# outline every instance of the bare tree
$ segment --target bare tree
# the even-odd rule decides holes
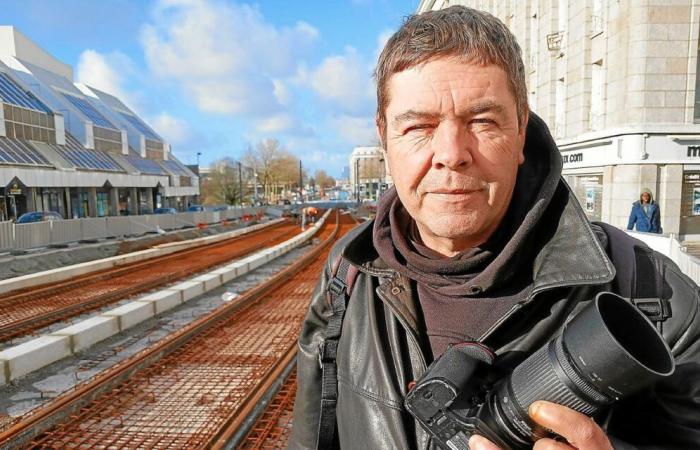
[[[239,171],[237,162],[230,158],[224,158],[213,162],[210,175],[202,187],[204,203],[209,204],[225,204],[232,205],[241,202]]]
[[[322,189],[327,189],[335,186],[335,179],[327,174],[324,170],[317,170],[314,175],[314,178],[317,186]]]
[[[277,200],[283,190],[292,189],[299,186],[299,159],[282,147],[278,140],[274,139],[264,139],[257,144],[254,149],[250,144],[242,159],[244,164],[252,169],[257,175],[257,181],[261,188],[263,197],[271,201]]]

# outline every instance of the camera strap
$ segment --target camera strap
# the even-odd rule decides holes
[[[608,251],[616,270],[616,282],[619,295],[628,299],[653,322],[660,328],[660,323],[671,317],[672,313],[670,303],[664,296],[664,279],[663,268],[658,264],[653,256],[653,251],[628,235],[623,231],[606,223],[596,222],[603,230],[607,236],[608,246]]]
[[[319,345],[319,362],[322,372],[320,416],[317,445],[316,449],[331,449],[335,447],[336,420],[336,409],[338,393],[337,384],[337,364],[336,364],[338,344],[341,335],[342,325],[347,304],[358,270],[341,256],[333,266],[334,273],[327,286],[327,297],[332,309],[332,315],[328,322],[324,338]]]

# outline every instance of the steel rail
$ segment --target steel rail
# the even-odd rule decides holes
[[[293,368],[263,411],[241,440],[235,443],[237,450],[261,450],[286,448],[292,429],[293,410],[297,384],[296,368]]]
[[[246,240],[276,231],[278,226],[222,242],[187,250],[184,254],[179,252],[159,258],[152,258],[133,266],[123,267],[107,274],[100,274],[98,279],[89,275],[89,283],[82,280],[70,282],[72,290],[94,290],[97,282],[107,283],[111,289],[81,300],[77,296],[68,298],[67,305],[62,306],[59,302],[49,302],[49,297],[55,297],[71,292],[66,289],[58,293],[52,292],[50,287],[31,293],[23,294],[24,300],[23,309],[31,308],[33,299],[39,298],[38,302],[49,306],[37,306],[37,313],[27,314],[0,327],[0,342],[31,333],[35,330],[83,313],[88,312],[130,296],[145,292],[211,268],[236,258],[244,256],[263,247],[281,242],[296,233],[295,229],[277,233],[261,242],[257,242],[246,247]],[[179,264],[186,258],[194,258],[201,254],[205,254],[234,245],[244,245],[242,249],[235,249],[218,258],[213,258],[205,263],[194,263],[168,273],[155,273],[149,278],[139,278],[137,282],[128,283],[122,287],[117,287],[118,279],[152,273],[156,264],[161,269],[167,263]],[[12,306],[6,306],[0,300],[0,310],[7,319],[12,313]]]
[[[223,324],[235,314],[241,314],[250,309],[268,293],[283,284],[317,257],[333,240],[339,231],[339,224],[337,220],[332,235],[316,248],[269,280],[244,293],[235,303],[225,304],[215,310],[132,357],[95,376],[90,380],[78,385],[74,389],[59,396],[50,403],[27,414],[8,429],[0,433],[0,448],[32,445],[32,440],[45,431],[58,424],[63,420],[76,414],[100,396],[113,390],[118,385],[146,368],[157,364],[160,359],[175,353],[190,340],[212,328]]]

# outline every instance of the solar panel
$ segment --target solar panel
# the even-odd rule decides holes
[[[191,175],[182,167],[175,161],[171,160],[167,160],[160,163],[168,170],[174,174],[180,176],[190,177]]]
[[[50,113],[50,109],[30,93],[23,90],[6,73],[0,72],[0,98],[3,102],[43,112]]]
[[[51,145],[51,147],[61,155],[65,159],[78,168],[119,172],[124,172],[124,169],[121,167],[106,153],[94,150],[89,150],[80,145],[76,139],[68,133],[66,133],[66,145]]]
[[[160,141],[160,138],[153,132],[137,117],[133,115],[125,113],[120,112],[119,114],[133,126],[142,134],[149,139]]]
[[[93,106],[86,100],[75,96],[63,93],[63,96],[68,100],[80,111],[88,118],[92,121],[94,125],[115,129],[117,128]]]
[[[54,167],[39,152],[28,143],[21,140],[4,137],[0,137],[0,164],[21,165],[43,166]]]
[[[126,160],[139,171],[146,174],[159,175],[167,175],[161,167],[154,161],[137,156],[131,155],[122,155]]]
[[[71,134],[67,132],[65,132],[65,136],[66,144],[65,144],[67,147],[80,149],[84,148],[83,144],[82,144]]]

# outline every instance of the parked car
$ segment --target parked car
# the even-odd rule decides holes
[[[204,206],[200,205],[192,205],[187,208],[187,212],[204,212],[205,210]]]
[[[154,210],[154,214],[176,214],[177,212],[178,211],[174,208],[170,207],[160,207],[162,208],[157,208]]]
[[[47,221],[64,220],[60,213],[49,211],[38,211],[27,213],[22,215],[18,218],[16,223],[21,224]]]

